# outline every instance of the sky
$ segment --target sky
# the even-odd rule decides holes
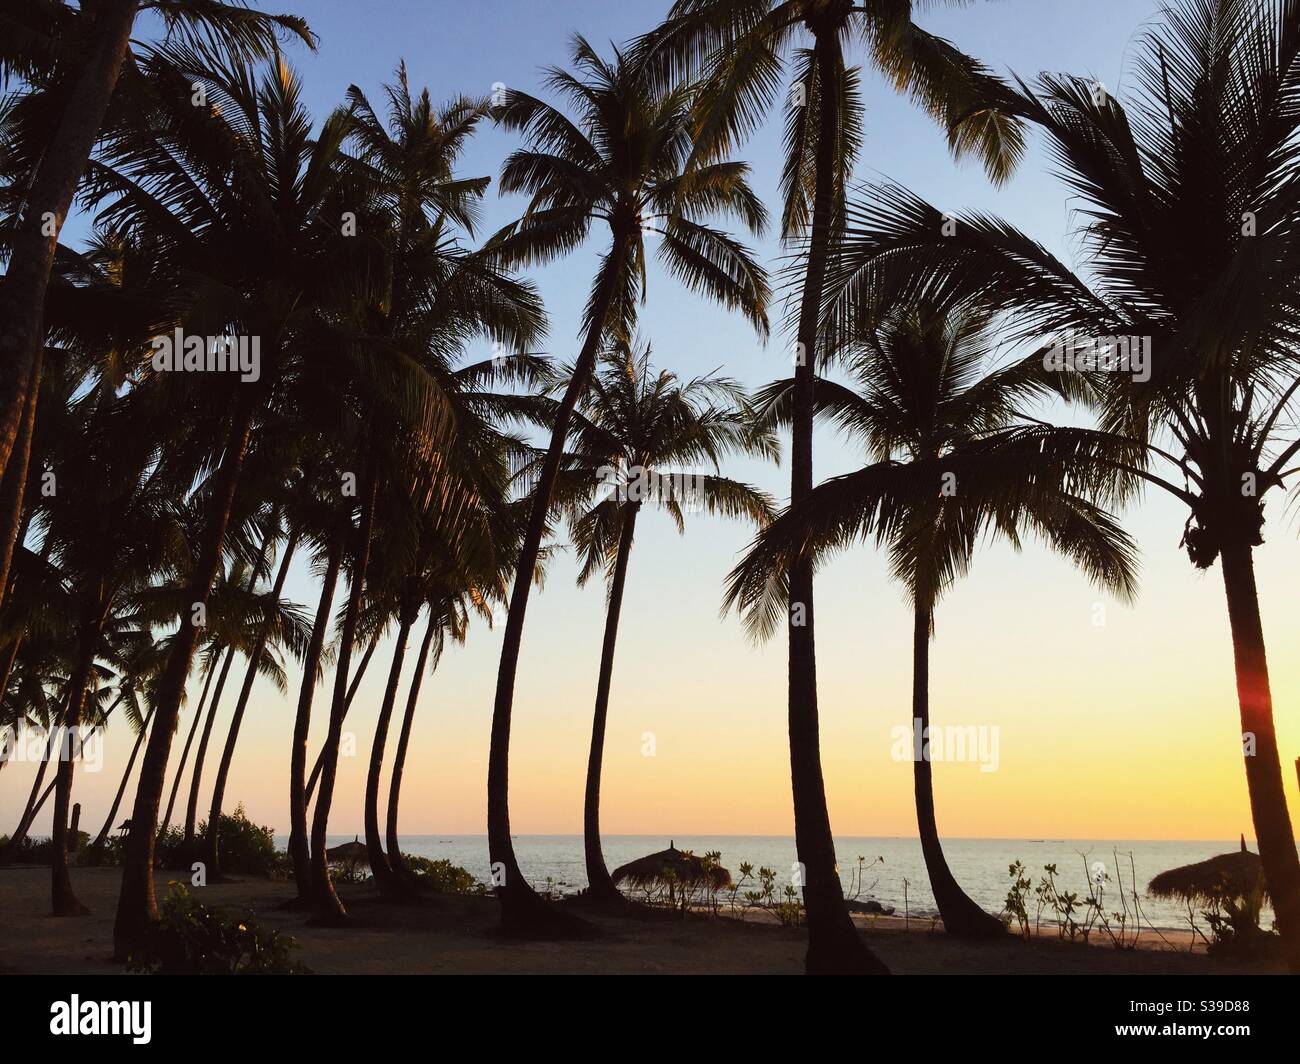
[[[975,728],[997,743],[997,759],[936,762],[934,776],[940,830],[950,836],[1014,838],[1218,839],[1252,836],[1221,571],[1195,571],[1178,547],[1185,515],[1176,501],[1150,494],[1123,514],[1142,549],[1140,598],[1131,605],[1110,600],[1040,544],[988,546],[939,607],[931,663],[932,723]],[[620,627],[605,755],[601,828],[610,834],[789,834],[793,827],[788,761],[784,638],[756,647],[733,616],[719,617],[722,581],[753,533],[744,526],[699,514],[679,537],[667,515],[646,511],[638,524]],[[574,31],[604,51],[652,27],[667,2],[484,0],[472,5],[431,0],[286,0],[258,6],[304,14],[321,40],[317,53],[291,47],[308,108],[319,121],[357,83],[377,105],[399,59],[438,102],[459,94],[488,95],[498,83],[544,95],[542,68],[566,62]],[[909,726],[911,612],[878,551],[858,547],[821,570],[816,593],[822,752],[832,824],[842,836],[914,836],[911,761],[894,759],[896,728]],[[604,613],[602,587],[575,588],[573,558],[561,556],[530,603],[516,690],[511,766],[511,830],[521,834],[578,833]],[[943,133],[874,74],[865,74],[866,135],[855,179],[891,178],[946,210],[986,210],[1010,220],[1079,269],[1072,203],[1036,140],[1016,177],[996,190],[975,164],[952,162]],[[475,834],[485,831],[487,748],[501,632],[479,624],[424,683],[402,795],[404,833]],[[1156,0],[991,0],[956,9],[922,11],[917,20],[1003,74],[1063,71],[1092,77],[1123,99],[1138,33],[1159,7]],[[788,372],[788,336],[761,342],[743,320],[685,291],[653,264],[641,325],[659,364],[686,376],[719,370],[754,388]],[[1288,797],[1297,799],[1293,762],[1300,750],[1296,521],[1277,498],[1267,512],[1266,543],[1255,557]],[[294,703],[258,681],[241,736],[227,795],[256,821],[287,832],[287,778]],[[382,643],[344,729],[355,737],[355,755],[342,759],[329,829],[336,835],[361,831],[366,762],[391,647]],[[551,316],[547,352],[571,360],[600,242],[532,273]],[[77,778],[84,828],[97,831],[133,740],[121,720],[109,728],[104,769]],[[781,120],[777,112],[737,154],[752,163],[754,187],[777,214]],[[475,137],[463,159],[462,174],[496,176],[516,137],[488,127]],[[814,451],[818,478],[851,470],[862,456],[830,431],[820,431]],[[10,830],[30,784],[30,765],[0,775],[0,831]],[[724,470],[786,498],[787,468],[738,460]],[[523,202],[490,189],[481,235],[517,217]],[[295,564],[285,594],[314,610],[317,593],[303,565]],[[310,747],[314,758],[324,728],[327,688],[319,689]],[[774,266],[781,249],[771,235],[754,246]],[[231,692],[213,740],[219,750],[234,699]],[[180,724],[188,729],[198,684]]]

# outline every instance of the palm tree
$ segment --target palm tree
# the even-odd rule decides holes
[[[384,283],[355,307],[360,338],[376,349],[391,380],[374,382],[356,398],[361,502],[352,550],[349,589],[340,636],[329,728],[311,832],[311,879],[320,917],[333,922],[346,916],[327,871],[326,839],[353,646],[357,637],[377,528],[390,532],[388,520],[376,522],[377,514],[417,529],[408,516],[456,497],[462,483],[456,457],[469,452],[460,439],[474,436],[475,426],[459,416],[447,389],[452,358],[475,336],[528,346],[539,336],[546,320],[534,289],[503,268],[501,257],[465,247],[487,179],[457,179],[452,167],[485,112],[484,105],[462,99],[435,113],[426,93],[412,101],[402,69],[390,90],[391,131],[383,128],[358,90],[351,90],[347,129],[357,148],[357,170],[376,193],[370,210]]]
[[[849,360],[856,387],[818,380],[819,411],[862,442],[873,461],[862,469],[817,486],[804,502],[782,515],[730,577],[727,602],[743,609],[756,635],[767,635],[781,612],[772,572],[779,572],[780,555],[807,548],[814,561],[871,534],[888,550],[894,576],[905,584],[914,610],[913,734],[929,739],[929,651],[938,599],[970,568],[980,537],[1002,536],[1018,547],[1025,531],[1037,533],[1096,581],[1125,598],[1133,596],[1133,544],[1108,515],[1079,491],[1097,479],[1094,456],[1076,431],[1032,423],[1017,411],[1026,400],[1058,393],[1068,385],[1044,371],[1041,356],[1031,355],[997,371],[983,371],[992,354],[988,317],[972,307],[946,309],[925,301],[893,310],[855,345]],[[946,933],[973,939],[1004,935],[1003,923],[979,908],[960,888],[944,859],[935,814],[931,761],[923,748],[913,751],[916,808],[922,849],[931,885]],[[790,420],[793,384],[781,380],[762,393],[763,409],[769,420]]]
[[[600,661],[584,805],[584,847],[589,899],[622,902],[602,857],[599,826],[601,772],[615,649],[624,589],[637,518],[645,502],[662,505],[683,532],[685,514],[702,511],[764,523],[772,516],[772,500],[764,493],[718,473],[720,459],[731,453],[756,453],[775,459],[778,449],[772,433],[756,431],[743,391],[734,381],[712,374],[683,381],[670,372],[653,370],[649,344],[623,345],[606,353],[575,413],[573,437],[555,497],[569,512],[572,539],[583,561],[578,585],[603,570],[608,584],[606,621]],[[697,472],[693,467],[702,462],[712,466],[712,472]]]
[[[43,344],[42,313],[60,233],[102,127],[123,70],[134,72],[134,61],[150,46],[137,44],[133,54],[132,34],[137,14],[144,7],[160,12],[169,38],[180,43],[211,42],[236,59],[264,58],[276,51],[278,35],[294,35],[314,49],[314,39],[302,18],[251,11],[245,4],[206,0],[104,0],[97,4],[73,6],[64,2],[8,6],[0,18],[0,78],[19,77],[26,86],[23,96],[30,104],[30,121],[22,121],[21,157],[30,163],[19,185],[24,192],[8,242],[9,261],[0,294],[0,362],[12,369],[0,378],[0,469],[8,496],[20,501],[26,480],[26,444],[34,428],[34,399],[41,381]],[[11,531],[0,545],[0,602],[16,537]],[[10,458],[16,454],[20,460],[12,478],[8,476]]]
[[[785,135],[782,237],[801,241],[804,265],[796,329],[791,444],[791,504],[798,504],[813,488],[812,444],[818,350],[818,313],[824,280],[842,222],[845,188],[862,143],[862,112],[858,69],[846,63],[845,45],[855,35],[865,42],[873,66],[947,128],[954,155],[977,154],[995,182],[1008,177],[1023,150],[1019,126],[996,107],[1002,88],[980,63],[912,23],[912,1],[854,4],[852,0],[676,0],[663,24],[640,41],[637,52],[661,78],[698,78],[695,160],[705,160],[733,145],[759,124],[781,94],[785,59],[793,53],[795,71],[788,101]],[[851,926],[838,875],[820,761],[811,559],[795,556],[788,578],[789,727],[796,838],[809,926],[808,972],[884,972]]]
[[[282,61],[260,77],[246,66],[219,62],[205,50],[170,47],[145,63],[155,106],[114,131],[104,142],[104,162],[92,163],[88,197],[99,204],[102,224],[133,233],[162,252],[159,263],[170,275],[174,319],[189,335],[258,338],[261,356],[256,380],[242,380],[240,375],[171,373],[143,367],[142,378],[155,385],[157,422],[164,425],[181,410],[192,420],[186,435],[166,448],[168,461],[208,473],[200,479],[203,512],[184,601],[206,610],[233,517],[253,509],[237,499],[254,432],[292,392],[299,405],[310,388],[289,389],[305,359],[322,372],[329,356],[306,343],[318,318],[344,294],[363,290],[369,252],[364,242],[350,241],[337,223],[346,205],[358,202],[345,191],[339,159],[345,119],[331,115],[314,140],[295,76]],[[155,721],[146,748],[126,847],[115,943],[120,956],[129,950],[155,911],[152,873],[154,835],[169,750],[200,627],[185,622],[176,633],[167,669],[160,681]],[[191,107],[188,86],[197,80],[206,87],[212,107]],[[293,181],[283,169],[284,160],[293,160]]]
[[[1198,570],[1221,562],[1233,643],[1248,792],[1261,859],[1291,967],[1300,972],[1300,862],[1285,798],[1252,557],[1262,540],[1264,496],[1284,486],[1300,444],[1294,435],[1300,293],[1294,264],[1300,254],[1300,160],[1293,147],[1300,116],[1292,71],[1300,56],[1300,37],[1291,5],[1182,0],[1145,33],[1136,61],[1137,85],[1127,106],[1084,77],[1046,76],[1013,95],[1011,104],[1048,134],[1063,179],[1084,204],[1084,241],[1092,283],[1072,272],[1023,232],[994,217],[959,216],[941,237],[942,214],[899,187],[887,186],[851,212],[844,256],[827,292],[829,328],[836,331],[865,309],[919,290],[977,296],[1010,315],[1020,338],[1049,338],[1053,360],[1071,363],[1088,386],[1099,417],[1098,437],[1130,452],[1114,466],[1117,475],[1161,488],[1190,510],[1182,545]]]
[[[256,637],[250,650],[245,675],[232,717],[214,784],[202,853],[209,880],[220,879],[220,823],[225,791],[239,734],[254,682],[260,673],[270,672],[279,691],[288,691],[282,663],[272,660],[276,647],[302,657],[311,638],[307,623],[295,606],[280,599],[300,534],[293,528],[289,533],[282,551],[274,583],[267,593],[264,614],[259,620]]]
[[[590,382],[599,350],[608,338],[630,338],[637,296],[645,292],[646,233],[659,233],[658,253],[670,272],[688,287],[745,314],[760,332],[766,334],[767,276],[742,244],[705,222],[712,216],[731,216],[757,233],[766,214],[748,185],[743,162],[715,162],[688,172],[683,169],[691,151],[689,96],[683,87],[656,91],[641,71],[616,51],[612,62],[604,61],[583,38],[575,36],[572,55],[577,74],[554,68],[547,73],[546,85],[569,100],[578,113],[574,120],[545,102],[513,89],[495,115],[501,124],[525,135],[527,146],[514,152],[502,166],[501,191],[526,193],[530,198],[525,214],[495,237],[491,247],[508,263],[544,263],[582,244],[598,220],[610,230],[583,318],[583,342],[565,390],[554,412],[549,443],[539,472],[511,590],[497,680],[489,754],[488,791],[489,852],[504,925],[513,930],[553,924],[556,919],[524,879],[511,845],[508,800],[509,741],[516,675],[528,599],[572,414]]]

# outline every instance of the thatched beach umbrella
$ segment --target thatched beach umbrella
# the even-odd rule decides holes
[[[612,880],[616,886],[625,881],[631,886],[647,889],[667,886],[671,898],[675,896],[675,888],[684,888],[688,893],[701,887],[714,891],[727,887],[731,882],[730,872],[718,864],[706,862],[703,857],[679,851],[671,840],[669,848],[630,862],[614,870]]]
[[[352,865],[363,864],[368,866],[368,851],[366,845],[359,842],[359,836],[354,836],[354,841],[350,843],[345,843],[333,848],[328,848],[326,854],[328,863],[340,863]]]
[[[1248,900],[1258,888],[1267,898],[1267,887],[1263,878],[1262,864],[1258,855],[1247,850],[1243,835],[1240,850],[1216,856],[1203,861],[1175,868],[1159,874],[1151,880],[1148,890],[1153,896],[1193,903],[1215,904],[1230,900]]]

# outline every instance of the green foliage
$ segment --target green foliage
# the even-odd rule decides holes
[[[487,888],[482,884],[477,882],[469,871],[444,859],[434,859],[403,853],[402,858],[408,869],[418,876],[437,893],[446,894],[482,894],[487,892]]]
[[[147,974],[308,974],[308,969],[292,960],[291,953],[297,944],[291,937],[259,925],[251,912],[239,918],[229,917],[220,910],[206,907],[193,898],[183,885],[173,882],[161,907],[160,919],[149,926],[143,946],[128,957],[128,971]]]
[[[273,828],[254,824],[248,817],[241,802],[231,814],[222,814],[220,820],[220,854],[222,871],[271,878],[284,878],[290,868],[289,856],[275,849]],[[156,863],[162,867],[187,870],[193,861],[201,860],[201,841],[207,830],[207,821],[199,824],[195,838],[186,844],[181,828],[171,828],[159,836],[156,845]]]

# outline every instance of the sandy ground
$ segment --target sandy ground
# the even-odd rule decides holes
[[[805,933],[770,923],[694,916],[685,920],[659,916],[635,918],[590,917],[600,934],[591,940],[555,942],[513,941],[496,934],[497,904],[490,898],[433,897],[400,907],[381,903],[367,886],[342,888],[354,923],[346,929],[308,927],[305,915],[279,907],[295,893],[291,884],[247,879],[193,889],[202,902],[234,913],[252,909],[264,923],[285,930],[298,940],[300,960],[317,973],[525,973],[800,974]],[[1187,951],[1188,936],[1166,934],[1177,950],[1144,933],[1140,950],[1120,952],[1108,945],[1068,944],[1043,936],[1031,942],[961,943],[929,930],[928,921],[907,931],[900,918],[882,918],[862,928],[872,949],[898,974],[1222,974],[1281,971],[1281,964],[1241,965]],[[37,973],[64,974],[121,972],[109,959],[112,923],[121,870],[111,868],[72,869],[74,888],[93,914],[76,919],[49,916],[49,873],[45,867],[0,867],[0,974]],[[158,874],[158,893],[164,895],[169,874]]]

